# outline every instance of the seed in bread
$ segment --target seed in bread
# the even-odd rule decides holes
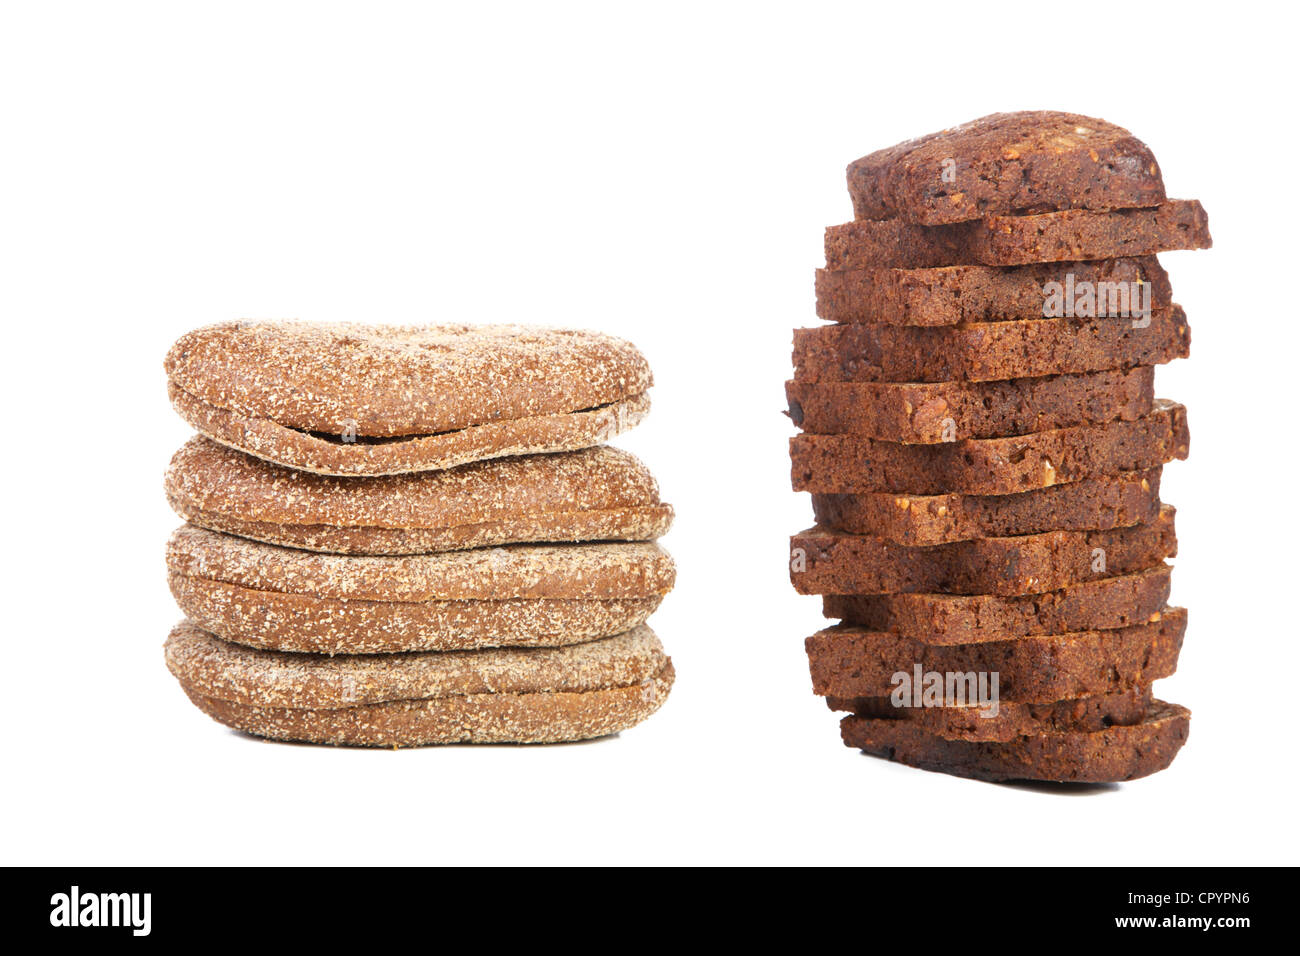
[[[535,542],[651,540],[667,532],[673,509],[660,501],[656,480],[639,460],[624,451],[604,446],[572,452],[483,461],[447,470],[371,478],[337,478],[284,468],[196,436],[174,455],[164,483],[172,508],[194,525],[270,543],[311,550],[355,554],[410,554]]]

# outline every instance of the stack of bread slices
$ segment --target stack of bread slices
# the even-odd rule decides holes
[[[673,665],[645,621],[674,583],[674,562],[656,542],[673,520],[652,475],[634,456],[602,444],[646,415],[651,374],[643,357],[630,343],[597,333],[501,326],[398,327],[285,323],[229,323],[188,332],[168,352],[166,368],[172,405],[200,433],[177,452],[165,477],[168,500],[185,521],[166,547],[170,588],[187,618],[174,629],[165,647],[167,665],[193,703],[222,724],[268,738],[343,745],[400,746],[465,742],[555,742],[602,736],[630,727],[659,709],[673,684]]]
[[[1162,465],[1188,453],[1184,407],[1155,397],[1154,366],[1188,355],[1190,332],[1156,252],[1210,247],[1206,214],[1197,201],[1167,199],[1159,167],[1147,146],[1119,126],[1058,111],[997,114],[868,155],[847,169],[856,220],[826,230],[826,268],[817,272],[817,315],[836,324],[796,330],[788,412],[802,431],[791,443],[793,487],[811,493],[816,525],[792,538],[791,579],[799,593],[823,596],[824,614],[841,621],[806,640],[814,691],[840,712],[844,743],[912,766],[981,779],[1110,782],[1140,777],[1167,767],[1188,736],[1189,711],[1152,697],[1151,682],[1174,673],[1186,624],[1186,610],[1168,605],[1175,511],[1159,498]]]

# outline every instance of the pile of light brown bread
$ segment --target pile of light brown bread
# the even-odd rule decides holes
[[[812,493],[816,526],[792,538],[791,579],[798,592],[823,596],[824,614],[840,621],[805,642],[815,691],[839,712],[845,744],[912,766],[981,779],[1110,782],[1140,777],[1167,767],[1188,736],[1189,712],[1152,697],[1151,683],[1174,672],[1186,624],[1186,610],[1168,606],[1175,512],[1159,498],[1162,465],[1188,453],[1184,407],[1155,397],[1153,367],[1188,354],[1190,332],[1156,252],[1210,247],[1206,214],[1196,201],[1167,199],[1159,167],[1147,146],[1120,127],[1072,113],[1030,112],[995,115],[870,154],[847,168],[855,220],[826,230],[826,268],[817,272],[817,315],[836,324],[796,330],[788,411],[803,433],[791,441],[793,488]]]
[[[660,708],[673,684],[673,666],[646,620],[674,584],[674,564],[657,542],[673,520],[653,477],[636,457],[603,444],[647,414],[651,373],[642,355],[626,341],[595,333],[506,326],[406,327],[237,322],[203,328],[180,337],[165,360],[173,407],[201,433],[176,452],[165,479],[169,502],[185,520],[166,548],[170,588],[186,617],[165,644],[166,663],[194,704],[221,723],[264,738],[344,745],[399,746],[468,742],[556,742],[603,736],[633,726]]]

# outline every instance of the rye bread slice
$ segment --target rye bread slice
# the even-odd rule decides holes
[[[1169,250],[1209,248],[1212,244],[1205,210],[1197,200],[1171,200],[1155,207],[1101,212],[1078,209],[1021,216],[997,216],[945,226],[920,226],[896,220],[854,222],[827,228],[825,235],[826,265],[831,271],[882,268],[919,269],[958,265],[1012,266],[1034,263],[1106,259],[1150,255]]]
[[[900,219],[925,224],[951,223],[1014,211],[1080,208],[1100,210],[1158,205],[1166,198],[1159,167],[1150,149],[1127,130],[1100,119],[1057,111],[1023,111],[993,114],[872,153],[850,164],[846,173],[856,219]]]
[[[828,595],[823,598],[823,615],[869,630],[886,631],[935,645],[966,644],[1020,637],[1128,627],[1158,619],[1170,595],[1170,566],[1162,563],[1143,570],[1075,584],[1049,592],[1011,596],[989,595],[955,595],[932,593],[865,595]]]
[[[1155,520],[1160,508],[1159,489],[1162,468],[1105,476],[1011,495],[901,495],[886,493],[851,495],[814,494],[811,499],[817,525],[850,533],[871,535],[908,546],[934,545],[978,538],[1036,534],[1053,530],[1082,531],[1126,527]]]
[[[1145,684],[1123,692],[1052,702],[1020,702],[999,700],[995,712],[978,704],[950,706],[895,706],[892,698],[827,698],[828,708],[837,711],[847,711],[859,717],[902,720],[916,725],[920,730],[943,738],[974,741],[1007,741],[1043,733],[1095,732],[1117,725],[1132,725],[1144,719],[1152,703],[1151,687]]]
[[[878,325],[836,325],[794,330],[794,381],[810,383],[992,381],[1163,364],[1189,355],[1191,333],[1183,309],[1176,305],[1171,309],[1153,313],[1148,322],[1124,318],[1076,319],[1030,319],[975,323],[963,326],[931,328]]]
[[[359,746],[406,746],[469,742],[543,743],[603,736],[637,724],[663,705],[673,682],[673,668],[657,637],[644,625],[622,635],[569,647],[332,658],[255,650],[225,642],[186,621],[174,629],[164,648],[168,667],[195,705],[220,722],[245,732],[276,739]]]
[[[195,623],[229,641],[268,649],[331,654],[364,654],[509,646],[556,646],[582,642],[631,629],[644,621],[674,584],[675,570],[669,554],[652,542],[566,545],[525,545],[411,556],[371,556],[322,554],[251,541],[186,525],[174,532],[166,551],[170,587],[180,607]]]
[[[400,555],[521,543],[655,539],[668,531],[673,509],[660,501],[657,483],[646,467],[631,454],[604,446],[572,452],[483,461],[448,470],[372,478],[335,478],[284,468],[196,436],[176,453],[166,474],[165,485],[170,505],[191,524],[269,543],[323,552]]]
[[[1018,435],[1086,424],[1136,420],[1149,413],[1155,398],[1153,366],[1139,368],[1026,378],[992,382],[885,383],[808,383],[793,381],[785,383],[790,419],[806,433],[859,435],[885,441],[932,444]]]
[[[1189,441],[1185,407],[1166,400],[1156,400],[1149,414],[1137,420],[1069,427],[1013,437],[968,440],[932,445],[904,444],[855,435],[798,435],[790,440],[793,490],[830,494],[853,494],[883,492],[922,495],[957,493],[985,495],[1011,494],[1092,477],[1154,468],[1173,460],[1187,458]]]
[[[917,269],[871,268],[843,271],[819,269],[816,274],[817,316],[833,322],[928,327],[1022,319],[1042,319],[1049,304],[1048,295],[1052,282],[1060,285],[1062,315],[1074,317],[1126,317],[1139,315],[1143,306],[1159,312],[1172,306],[1170,278],[1154,256],[1082,261],[1042,263],[1011,267],[960,265]]]
[[[888,698],[898,685],[893,678],[900,672],[911,678],[918,666],[922,673],[998,675],[998,700],[1047,703],[1073,698],[1120,693],[1174,674],[1188,621],[1186,609],[1165,607],[1158,620],[1125,628],[1077,633],[1017,637],[958,645],[934,645],[893,634],[837,625],[810,636],[805,643],[815,695],[840,698]],[[973,687],[964,691],[973,696]]]
[[[1084,581],[1150,568],[1176,554],[1175,509],[1165,504],[1153,523],[1103,531],[1055,531],[1032,535],[980,539],[923,547],[907,547],[879,538],[816,527],[791,537],[791,582],[800,594],[840,594],[931,593],[1012,595],[1041,593]]]
[[[840,722],[845,745],[913,767],[989,781],[1022,780],[1082,783],[1120,782],[1140,778],[1168,767],[1187,739],[1191,713],[1184,707],[1155,700],[1142,722],[1090,732],[1052,732],[1020,737],[1008,742],[979,742],[951,740],[928,732],[913,722],[848,716]]]
[[[640,420],[647,411],[651,374],[643,356],[628,342],[598,333],[513,326],[379,326],[242,321],[206,327],[180,337],[164,362],[173,406],[196,429],[216,441],[288,466],[328,474],[377,475],[451,467],[479,459],[568,450],[599,444]]]

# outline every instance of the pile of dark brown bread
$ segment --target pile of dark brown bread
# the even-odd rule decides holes
[[[788,412],[802,431],[791,443],[793,486],[812,495],[816,526],[791,538],[791,579],[799,593],[822,595],[825,616],[841,620],[806,641],[815,693],[841,712],[844,743],[912,766],[981,779],[1104,782],[1130,780],[1167,768],[1188,736],[1189,711],[1153,698],[1150,685],[1176,670],[1187,611],[1168,605],[1175,511],[1159,498],[1162,465],[1188,453],[1184,407],[1154,396],[1154,366],[1188,355],[1190,332],[1156,252],[1210,247],[1206,214],[1196,200],[1169,200],[1150,148],[1123,129],[1097,119],[1051,111],[994,115],[871,154],[847,168],[855,220],[826,230],[826,268],[817,272],[817,315],[835,324],[796,330]]]

